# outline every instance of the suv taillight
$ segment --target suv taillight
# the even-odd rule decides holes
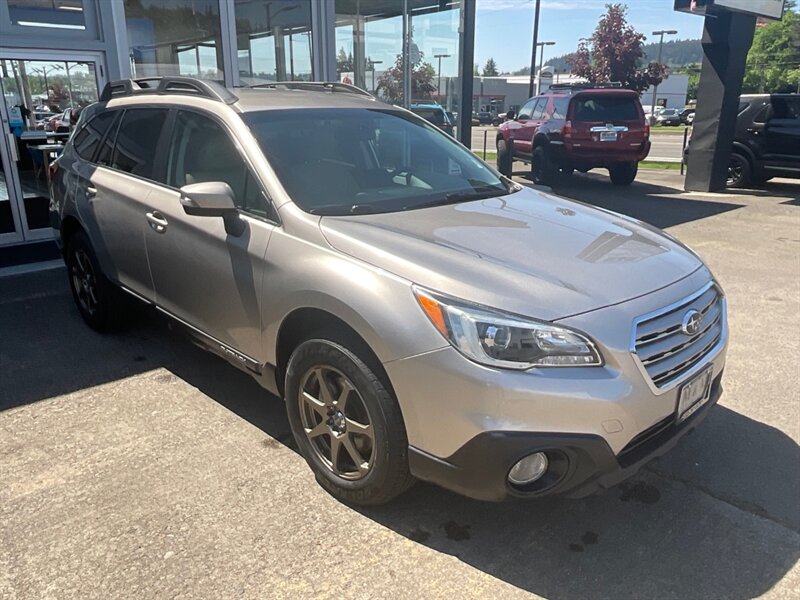
[[[571,121],[566,121],[563,127],[563,136],[566,140],[567,139],[571,138],[573,133]]]
[[[646,122],[645,125],[645,139],[648,139],[650,136],[651,131],[650,124]]]

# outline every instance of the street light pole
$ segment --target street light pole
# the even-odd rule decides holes
[[[373,93],[376,91],[375,86],[375,65],[378,64],[382,64],[383,62],[384,61],[379,61],[371,60],[370,58],[370,62],[372,70],[372,89]]]
[[[537,80],[537,95],[541,93],[541,71],[544,65],[543,59],[544,47],[546,46],[555,45],[555,42],[539,42],[537,45],[541,47],[540,64],[540,75]]]
[[[535,5],[533,36],[531,61],[529,85],[529,92],[528,96],[529,98],[534,96],[534,84],[536,60],[536,52],[538,44],[538,38],[539,20],[541,0],[536,0]]]
[[[661,30],[653,32],[653,35],[660,35],[658,58],[658,64],[661,64],[664,35],[674,35],[678,33],[676,30]],[[658,84],[657,83],[654,87],[651,106],[650,118],[654,125],[655,108],[657,97]]]
[[[438,73],[437,94],[441,100],[441,64],[442,58],[448,58],[452,55],[446,54],[435,54],[434,57],[438,59]]]

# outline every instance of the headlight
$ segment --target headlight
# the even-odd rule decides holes
[[[445,297],[414,287],[414,292],[420,305],[433,324],[457,350],[476,362],[490,366],[522,370],[538,367],[597,366],[604,364],[599,353],[592,342],[585,336],[573,330],[547,323],[531,320]]]

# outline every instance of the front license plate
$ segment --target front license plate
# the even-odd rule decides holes
[[[618,135],[616,131],[604,131],[600,133],[600,142],[610,141],[609,142],[617,141]]]
[[[682,387],[679,396],[677,415],[677,422],[680,423],[696,412],[700,408],[710,399],[710,390],[712,381],[713,367],[709,367]]]

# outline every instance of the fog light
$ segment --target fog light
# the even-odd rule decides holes
[[[525,457],[517,462],[511,469],[508,475],[509,480],[513,485],[523,486],[531,483],[537,480],[543,476],[547,470],[549,462],[545,453],[538,452]]]

